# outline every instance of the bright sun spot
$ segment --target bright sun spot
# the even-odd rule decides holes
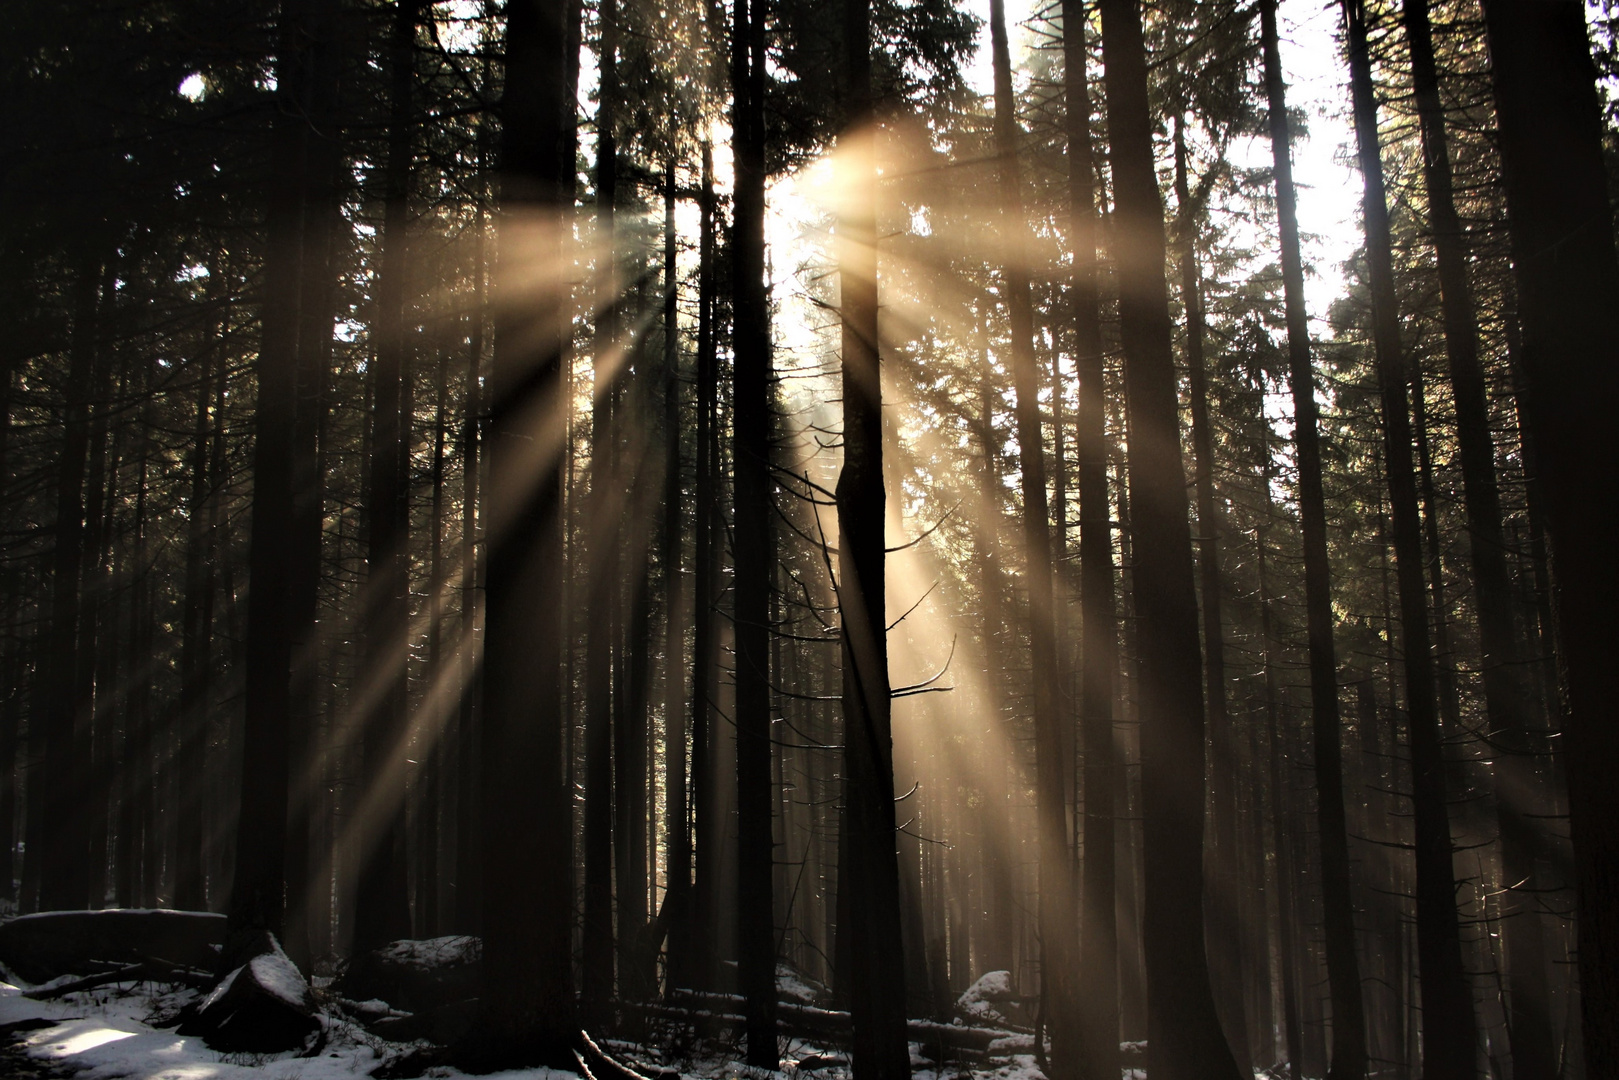
[[[205,81],[200,73],[192,72],[179,85],[177,91],[179,95],[192,102],[198,102],[204,97],[206,90]]]
[[[55,1055],[68,1056],[82,1053],[104,1045],[132,1037],[134,1033],[108,1028],[92,1028],[78,1032],[59,1042],[53,1041],[49,1044],[51,1050]]]

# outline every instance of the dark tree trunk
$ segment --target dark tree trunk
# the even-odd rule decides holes
[[[417,938],[431,938],[442,933],[441,834],[446,811],[443,796],[447,784],[442,771],[448,756],[450,727],[438,699],[451,682],[444,661],[444,597],[447,590],[444,567],[444,530],[449,352],[444,341],[435,342],[437,354],[432,458],[430,468],[431,496],[430,500],[427,617],[428,643],[426,678],[429,723],[422,728],[416,746],[419,761],[416,788],[416,872],[414,933]]]
[[[118,648],[120,615],[128,614],[127,633],[121,636],[129,657],[136,664],[143,582],[133,580],[127,542],[115,542],[115,513],[123,495],[119,490],[122,460],[136,438],[133,424],[121,424],[115,433],[110,418],[114,400],[142,393],[142,383],[136,375],[146,366],[127,354],[121,358],[115,380],[110,318],[116,295],[117,265],[110,260],[103,272],[100,323],[101,332],[91,391],[93,405],[83,511],[84,545],[75,648],[77,685],[75,691],[81,710],[75,728],[86,741],[88,769],[84,776],[87,876],[86,903],[93,908],[103,907],[106,890],[109,792],[113,779],[110,723],[123,649]],[[149,768],[152,758],[149,741],[136,749],[128,787],[140,811],[140,834],[154,835],[155,783]],[[143,733],[151,732],[149,717],[128,709],[131,726]],[[127,603],[117,604],[115,585],[128,579]],[[155,894],[155,889],[141,891],[142,902]],[[161,860],[151,859],[153,870]]]
[[[402,0],[395,10],[391,44],[391,98],[380,265],[377,281],[376,351],[372,372],[372,428],[367,525],[367,575],[362,602],[365,656],[359,687],[361,700],[376,702],[363,719],[363,772],[353,948],[359,954],[411,935],[407,870],[406,790],[407,674],[411,630],[409,576],[411,373],[415,334],[410,287],[409,200],[413,171],[412,104],[416,26],[419,15],[417,0]]]
[[[570,306],[566,285],[535,272],[563,258],[562,232],[572,212],[570,140],[575,121],[564,48],[570,38],[567,0],[518,0],[508,5],[505,94],[502,102],[501,257],[489,428],[490,476],[487,617],[482,710],[481,829],[483,966],[483,1022],[463,1047],[463,1059],[485,1067],[537,1063],[572,1069],[574,999],[572,962],[573,874],[569,796],[563,785],[561,685],[562,554],[561,469],[565,425],[561,359]]]
[[[293,427],[298,411],[298,323],[304,189],[307,176],[305,112],[314,49],[308,38],[309,11],[295,4],[281,14],[273,153],[280,167],[272,171],[268,189],[253,467],[253,513],[248,558],[251,589],[246,622],[240,809],[229,915],[233,932],[265,929],[281,935],[286,908],[292,650],[295,614],[290,590],[275,585],[292,577],[295,458]]]
[[[1533,822],[1534,757],[1545,749],[1532,733],[1532,696],[1522,653],[1508,568],[1484,374],[1479,352],[1474,301],[1467,271],[1467,241],[1454,203],[1451,165],[1426,0],[1405,0],[1402,10],[1421,129],[1431,234],[1440,276],[1442,310],[1463,479],[1486,705],[1495,749],[1495,801],[1506,891],[1502,894],[1502,929],[1507,956],[1508,1020],[1515,1080],[1550,1080],[1557,1072],[1557,1045],[1552,1028],[1539,906],[1536,855],[1542,845]]]
[[[717,899],[717,836],[715,756],[715,705],[718,689],[715,621],[717,602],[719,511],[716,475],[718,467],[717,393],[718,379],[714,325],[715,259],[715,203],[712,149],[703,144],[701,216],[699,243],[699,306],[697,356],[696,477],[694,511],[694,620],[691,761],[693,860],[691,901],[675,925],[684,924],[683,944],[671,937],[671,983],[706,990],[714,985],[717,964],[712,923]]]
[[[979,411],[976,431],[982,454],[982,467],[978,476],[982,521],[974,534],[982,607],[981,636],[989,712],[982,736],[992,742],[1004,738],[1005,708],[1001,650],[1005,628],[1000,531],[1002,524],[1002,441],[996,428],[995,405],[997,376],[990,362],[985,311],[975,306],[975,332],[979,372]],[[994,760],[987,765],[985,780],[986,802],[991,809],[977,828],[978,852],[982,862],[986,901],[978,911],[991,916],[977,937],[978,972],[1013,969],[1015,921],[1007,913],[1013,911],[1011,854],[1001,840],[1007,828],[1006,763]]]
[[[843,407],[843,461],[836,487],[838,522],[838,600],[841,634],[845,853],[841,861],[839,891],[849,922],[839,924],[839,936],[848,938],[847,994],[854,1028],[852,1069],[857,1080],[894,1080],[911,1075],[906,1029],[906,974],[898,865],[885,592],[885,505],[879,316],[876,166],[877,131],[871,75],[870,12],[868,0],[844,0],[842,11],[848,77],[846,127],[838,142],[845,202],[836,226],[841,316],[841,380]]]
[[[641,337],[636,344],[636,381],[625,398],[625,427],[633,433],[628,454],[632,475],[628,520],[636,524],[622,553],[630,581],[622,665],[624,680],[623,707],[614,726],[615,858],[614,868],[617,921],[617,953],[620,997],[635,1000],[650,998],[654,986],[637,964],[638,950],[648,926],[647,868],[650,671],[649,659],[652,617],[649,557],[653,530],[640,525],[655,516],[653,499],[661,493],[648,442],[640,432],[650,429],[653,382],[647,375],[648,351]]]
[[[776,1037],[771,766],[771,706],[769,676],[769,598],[772,580],[770,519],[773,484],[770,475],[771,412],[769,317],[765,287],[765,233],[764,13],[759,0],[738,0],[735,7],[732,47],[733,121],[735,166],[733,280],[734,331],[735,609],[736,700],[735,709],[738,834],[737,929],[740,989],[745,1002],[748,1065],[775,1070],[780,1066]]]
[[[1345,0],[1351,83],[1360,166],[1365,186],[1363,210],[1371,291],[1373,335],[1383,419],[1385,471],[1389,489],[1406,681],[1413,774],[1418,940],[1425,1076],[1435,1080],[1474,1076],[1476,1029],[1470,985],[1462,961],[1443,754],[1423,576],[1420,525],[1407,391],[1408,375],[1400,337],[1389,231],[1363,0]]]
[[[1619,393],[1619,276],[1604,160],[1604,131],[1582,4],[1488,0],[1485,10],[1520,314],[1527,414],[1552,551],[1554,610],[1561,651],[1570,824],[1573,842],[1581,1011],[1587,1076],[1619,1075],[1619,843],[1611,824],[1619,818],[1619,787],[1612,782],[1611,763],[1619,757],[1619,665],[1615,665],[1611,605],[1619,590],[1619,566],[1613,558],[1613,537],[1619,529],[1619,455],[1611,436],[1611,403]]]
[[[201,797],[205,778],[206,731],[212,687],[213,540],[210,519],[212,501],[210,459],[214,425],[210,412],[219,366],[224,310],[210,318],[210,331],[202,344],[197,377],[193,434],[188,464],[191,476],[187,518],[180,696],[177,708],[180,741],[174,900],[180,910],[205,910],[203,801]],[[211,303],[223,306],[222,290],[215,285],[223,271],[216,258],[209,276]]]
[[[584,910],[582,957],[583,1000],[589,1024],[604,1020],[614,989],[613,863],[614,839],[613,751],[615,608],[618,597],[620,522],[623,509],[616,463],[614,404],[618,398],[619,342],[615,221],[617,194],[618,0],[605,0],[600,9],[599,104],[596,120],[596,240],[608,265],[605,273],[598,271],[597,282],[608,294],[599,296],[592,357],[594,378],[590,436],[590,517],[584,541],[588,557],[587,650],[585,661]]]
[[[1147,965],[1149,1067],[1156,1080],[1236,1076],[1238,1070],[1220,1027],[1210,986],[1203,927],[1202,855],[1205,812],[1204,707],[1191,543],[1178,426],[1178,405],[1164,269],[1165,232],[1153,158],[1146,58],[1139,7],[1133,0],[1102,0],[1103,39],[1115,199],[1117,274],[1130,438],[1129,487],[1134,530],[1134,588],[1141,667],[1140,695],[1144,832],[1145,906],[1142,933]]]
[[[1082,1080],[1113,1080],[1118,1071],[1119,1009],[1117,986],[1115,827],[1114,816],[1116,754],[1113,735],[1113,674],[1118,664],[1113,555],[1107,469],[1105,370],[1097,279],[1097,220],[1084,4],[1068,0],[1064,13],[1064,52],[1071,228],[1075,267],[1073,285],[1076,364],[1079,384],[1076,448],[1079,492],[1082,631],[1081,716],[1084,757],[1083,887],[1079,963],[1078,1035]]]
[[[1011,366],[1016,397],[1016,427],[1020,461],[1026,582],[1030,622],[1032,704],[1034,715],[1039,868],[1038,913],[1041,982],[1052,1046],[1048,1067],[1054,1080],[1071,1080],[1077,1073],[1080,1055],[1074,963],[1076,954],[1073,867],[1067,836],[1066,783],[1069,770],[1059,707],[1060,677],[1055,637],[1055,619],[1045,461],[1039,400],[1040,373],[1036,359],[1018,163],[1019,126],[1016,118],[1004,7],[1002,0],[991,0],[991,26],[995,91],[995,138],[999,169],[1004,274],[1011,335]]]
[[[462,487],[460,555],[459,699],[456,721],[456,864],[454,874],[453,924],[460,933],[477,933],[482,903],[480,888],[479,755],[480,645],[478,627],[482,596],[479,586],[478,507],[480,472],[480,425],[483,418],[481,379],[486,313],[486,221],[481,201],[475,219],[473,276],[474,304],[470,314],[462,441]]]
[[[1182,114],[1172,118],[1182,302],[1186,320],[1186,362],[1195,467],[1194,484],[1198,531],[1197,560],[1200,586],[1204,657],[1204,689],[1208,730],[1213,844],[1204,857],[1210,892],[1205,901],[1207,930],[1214,936],[1210,944],[1211,977],[1218,986],[1226,1036],[1241,1070],[1252,1072],[1253,1054],[1248,1045],[1241,946],[1241,895],[1245,886],[1236,839],[1236,786],[1240,781],[1233,749],[1235,742],[1227,701],[1218,522],[1215,509],[1213,439],[1208,400],[1201,273],[1197,260],[1197,237],[1201,208],[1193,203],[1188,177]]]
[[[687,726],[685,710],[684,619],[681,567],[685,518],[682,464],[681,389],[678,310],[679,290],[676,219],[677,192],[675,159],[671,155],[666,165],[665,181],[663,342],[664,346],[663,396],[664,484],[660,561],[663,570],[665,615],[664,626],[663,699],[667,843],[664,912],[660,922],[669,939],[669,983],[673,987],[676,958],[686,942],[675,943],[676,927],[684,931],[690,897],[691,838],[687,786],[688,771]],[[655,960],[655,947],[649,948],[643,962],[650,966]]]
[[[711,856],[708,851],[714,813],[711,741],[714,686],[714,520],[717,510],[714,494],[714,406],[717,376],[714,349],[714,154],[704,141],[698,235],[698,350],[696,361],[696,447],[695,496],[691,510],[691,620],[691,805],[672,843],[669,874],[676,890],[669,927],[669,980],[671,985],[706,990],[712,983],[712,936],[708,932],[712,885]]]
[[[89,892],[89,829],[83,760],[89,760],[88,730],[81,731],[81,715],[89,708],[81,689],[78,627],[82,608],[80,594],[85,544],[84,481],[90,441],[90,402],[96,352],[98,348],[97,297],[102,263],[87,255],[78,267],[72,293],[73,305],[67,381],[64,391],[62,448],[58,458],[50,604],[41,706],[35,713],[45,734],[43,774],[38,781],[43,793],[39,848],[40,876],[39,904],[44,911],[85,908]]]
[[[1291,159],[1291,144],[1277,37],[1275,0],[1260,2],[1269,120],[1281,242],[1290,385],[1295,414],[1294,433],[1301,517],[1315,771],[1317,785],[1325,947],[1334,1021],[1330,1080],[1359,1080],[1367,1066],[1364,1009],[1354,931],[1342,762],[1341,728],[1319,432],[1319,410],[1315,395]]]

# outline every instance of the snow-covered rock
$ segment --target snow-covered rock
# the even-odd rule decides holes
[[[825,1005],[830,999],[831,995],[827,987],[807,975],[789,963],[778,962],[776,970],[776,983],[778,1000],[811,1006]]]
[[[1012,992],[1010,972],[1002,970],[985,973],[960,995],[955,1004],[956,1014],[970,1022],[984,1024],[1004,1024],[1010,1022],[1012,1013],[1017,1003],[1017,996]]]
[[[396,1008],[412,1012],[431,1010],[476,997],[481,977],[481,940],[475,936],[457,935],[421,940],[398,940],[380,949],[354,957],[333,984],[334,991],[356,1001],[379,999]]]
[[[310,987],[294,963],[285,954],[273,937],[269,937],[269,948],[228,973],[179,1028],[180,1034],[199,1035],[214,1049],[231,1052],[270,1053],[307,1048],[322,1031]]]

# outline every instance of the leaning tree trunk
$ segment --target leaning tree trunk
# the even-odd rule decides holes
[[[1476,1030],[1471,990],[1462,959],[1452,845],[1446,799],[1446,778],[1430,639],[1407,389],[1408,377],[1402,349],[1364,6],[1362,0],[1346,0],[1351,85],[1360,166],[1365,186],[1363,206],[1372,307],[1372,326],[1384,432],[1384,458],[1390,501],[1402,635],[1413,774],[1418,945],[1422,1006],[1424,1075],[1432,1080],[1462,1079],[1474,1076]]]
[[[886,641],[885,504],[879,319],[876,160],[877,133],[871,74],[869,0],[844,0],[842,10],[849,84],[847,125],[838,142],[845,203],[837,224],[842,335],[843,461],[836,487],[838,522],[838,600],[841,635],[844,778],[843,878],[839,881],[841,939],[847,938],[849,1005],[854,1027],[852,1069],[857,1080],[904,1080],[911,1074],[906,1025],[906,986],[894,796],[891,700]]]
[[[1260,4],[1269,119],[1280,233],[1289,357],[1289,376],[1295,416],[1294,429],[1301,520],[1315,774],[1317,783],[1320,871],[1323,884],[1324,938],[1333,1018],[1330,1080],[1356,1080],[1366,1074],[1367,1060],[1364,1011],[1351,896],[1346,812],[1343,785],[1341,729],[1319,430],[1319,410],[1315,394],[1298,227],[1296,194],[1292,178],[1290,136],[1277,37],[1276,0],[1263,0]]]
[[[575,123],[563,46],[569,40],[567,0],[516,0],[508,5],[501,186],[500,248],[489,435],[488,583],[481,750],[483,1017],[475,1042],[468,1040],[462,1057],[485,1070],[523,1063],[573,1067],[573,871],[569,795],[563,784],[561,699],[562,559],[561,469],[565,408],[561,358],[571,310],[566,285],[546,273],[565,257],[562,239],[572,209],[573,163],[569,138]]]
[[[1021,478],[1026,583],[1030,624],[1030,672],[1034,717],[1039,860],[1038,923],[1041,980],[1052,1047],[1047,1066],[1055,1080],[1069,1080],[1077,1074],[1079,1057],[1074,957],[1076,952],[1072,857],[1068,846],[1065,795],[1068,768],[1059,706],[1060,674],[1055,635],[1055,610],[1043,437],[1038,395],[1040,375],[1036,358],[1018,160],[1018,130],[1003,1],[991,0],[991,26],[995,88],[995,137],[999,169],[1005,289],[1011,334],[1011,366],[1016,396],[1015,414]]]
[[[1488,0],[1485,10],[1521,325],[1525,402],[1552,551],[1555,613],[1562,664],[1570,824],[1573,842],[1581,1010],[1587,1076],[1619,1076],[1619,838],[1612,826],[1619,817],[1619,786],[1612,783],[1611,763],[1619,758],[1619,676],[1611,607],[1619,589],[1619,564],[1612,555],[1619,526],[1619,451],[1612,437],[1611,405],[1619,396],[1619,276],[1604,160],[1604,131],[1583,10],[1580,3]]]
[[[1114,802],[1116,757],[1113,735],[1113,673],[1117,666],[1117,621],[1107,468],[1105,369],[1097,281],[1095,171],[1091,141],[1085,7],[1076,0],[1067,0],[1064,15],[1064,52],[1071,225],[1074,266],[1073,292],[1076,364],[1079,381],[1076,451],[1080,505],[1080,543],[1082,627],[1081,717],[1084,760],[1083,885],[1079,963],[1078,1040],[1084,1051],[1080,1064],[1082,1080],[1114,1080],[1118,1073],[1119,1011],[1117,969]]]
[[[1146,54],[1139,7],[1133,0],[1102,0],[1103,42],[1115,196],[1117,274],[1130,436],[1129,489],[1134,528],[1134,587],[1141,668],[1142,796],[1144,823],[1145,907],[1142,932],[1147,964],[1149,1068],[1155,1080],[1238,1076],[1238,1070],[1221,1029],[1210,986],[1203,925],[1202,855],[1205,816],[1204,717],[1197,606],[1179,433],[1178,402],[1165,277],[1165,229],[1153,157]]]

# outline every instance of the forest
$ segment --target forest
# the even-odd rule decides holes
[[[1592,0],[39,0],[0,10],[0,722],[0,1075],[195,1080],[578,1076],[584,1080],[1605,1080],[1619,1075],[1619,313],[1619,7]]]

